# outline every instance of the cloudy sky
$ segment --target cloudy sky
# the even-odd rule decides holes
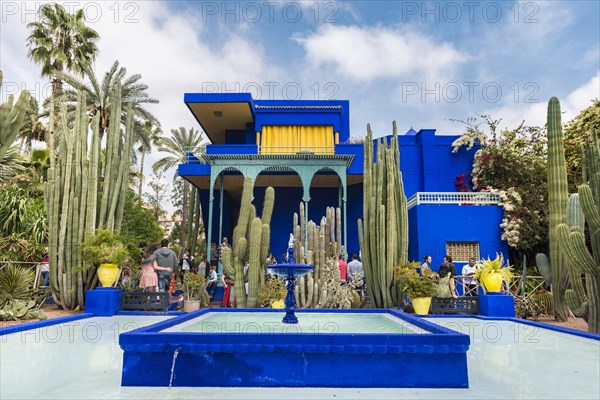
[[[274,1],[131,1],[63,2],[66,9],[85,9],[88,22],[100,35],[96,72],[101,76],[116,59],[131,73],[141,73],[151,96],[160,100],[160,104],[149,108],[159,117],[165,133],[176,127],[199,127],[182,101],[185,92],[251,92],[256,99],[349,99],[351,115],[351,136],[365,136],[367,123],[371,123],[376,135],[388,135],[392,120],[397,120],[400,130],[434,128],[441,134],[460,134],[461,124],[449,121],[487,114],[503,119],[502,127],[513,127],[523,120],[532,125],[544,124],[546,103],[551,96],[560,97],[566,121],[589,105],[591,99],[600,97],[600,1],[479,2],[345,1]],[[40,100],[51,92],[49,81],[40,77],[40,68],[27,59],[26,51],[27,23],[35,21],[39,2],[1,1],[0,66],[6,77],[1,99],[26,87]],[[148,165],[157,159],[157,153],[149,156]]]

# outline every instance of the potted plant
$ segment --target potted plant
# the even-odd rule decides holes
[[[513,277],[512,268],[508,265],[504,266],[504,262],[503,255],[497,252],[495,260],[486,259],[488,260],[481,260],[476,266],[475,276],[482,285],[484,292],[488,292],[497,293],[501,291],[503,281],[509,284]]]
[[[428,269],[423,269],[420,274],[416,271],[420,264],[416,262],[401,263],[396,269],[396,279],[401,287],[404,294],[406,294],[411,301],[416,314],[421,315],[428,315],[431,304],[431,300],[435,289],[434,277],[435,273]]]
[[[199,309],[201,304],[201,291],[206,292],[205,288],[206,288],[205,278],[198,274],[192,273],[186,273],[184,276],[184,282],[182,287],[184,294],[184,299],[183,312],[190,312],[195,311]],[[205,287],[203,289],[203,282]]]
[[[130,256],[125,246],[117,237],[108,230],[98,229],[94,235],[88,235],[82,245],[82,250],[85,260],[95,265],[99,265],[98,272],[98,277],[103,287],[109,287],[113,285],[119,274],[119,266]]]
[[[279,308],[285,308],[284,300],[287,293],[285,285],[285,281],[280,277],[273,277],[268,279],[260,288],[259,295],[259,301],[264,307]]]

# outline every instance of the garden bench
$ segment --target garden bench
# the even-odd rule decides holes
[[[127,292],[123,291],[121,298],[121,310],[126,311],[158,311],[167,312],[169,305],[169,293],[165,292],[145,292],[139,291]]]
[[[456,298],[432,298],[430,314],[479,314],[479,296],[463,296]]]

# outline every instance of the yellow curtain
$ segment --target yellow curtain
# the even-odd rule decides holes
[[[335,138],[332,126],[295,126],[285,125],[283,126],[263,126],[261,144],[261,154],[294,154],[300,151],[310,151],[316,154],[334,154],[334,144]]]

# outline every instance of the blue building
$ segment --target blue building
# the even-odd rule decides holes
[[[223,236],[231,237],[238,215],[244,176],[251,176],[254,181],[254,203],[260,213],[266,186],[275,187],[275,202],[271,228],[271,250],[276,256],[284,252],[292,229],[293,213],[298,211],[300,202],[304,202],[307,220],[320,221],[327,207],[333,206],[342,208],[343,222],[343,242],[349,254],[360,251],[357,220],[362,217],[364,148],[362,143],[350,143],[349,102],[341,100],[324,101],[254,100],[249,93],[185,94],[184,101],[212,143],[201,149],[189,149],[187,163],[179,165],[178,174],[197,188],[207,229],[207,242],[219,243]],[[508,259],[507,244],[500,240],[502,213],[497,194],[487,193],[461,193],[454,187],[457,175],[470,172],[474,150],[452,153],[451,143],[458,137],[436,135],[434,129],[410,130],[399,137],[401,169],[409,210],[409,260],[420,260],[425,254],[432,255],[435,270],[446,253],[452,255],[458,267],[472,257],[492,257],[499,251]]]

